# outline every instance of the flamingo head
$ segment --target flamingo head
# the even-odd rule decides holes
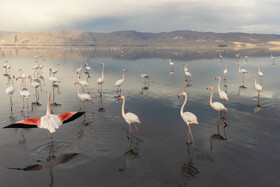
[[[128,70],[124,69],[123,68],[122,72],[126,72]]]
[[[76,81],[74,84],[75,85],[79,84],[80,83]]]
[[[104,66],[104,63],[99,64],[102,66]]]
[[[186,92],[183,92],[179,94],[178,97],[179,99],[182,95],[186,96]]]
[[[19,69],[19,72],[23,72],[23,70],[21,69]]]
[[[120,100],[124,100],[124,96],[120,96],[119,98],[118,96],[118,102]]]
[[[215,79],[221,79],[221,77],[215,77]]]
[[[31,79],[32,78],[30,74],[28,77],[28,79]]]
[[[56,64],[56,66],[60,66],[60,64]]]
[[[209,89],[213,90],[213,87],[207,87],[207,91]]]

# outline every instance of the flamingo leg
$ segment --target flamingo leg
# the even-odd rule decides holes
[[[12,94],[8,95],[11,97],[9,97],[10,99],[11,105],[13,105],[12,98]]]
[[[136,127],[136,133],[138,130],[138,128],[134,122],[135,129]]]
[[[193,146],[193,152],[195,149],[194,141],[193,137],[190,126],[188,125],[190,135],[191,135]]]
[[[83,101],[84,111],[85,113],[85,101]]]
[[[22,98],[22,105],[23,103],[21,111],[23,111],[24,107],[24,98]]]
[[[131,133],[132,132],[130,123],[129,125],[129,129],[128,132]]]
[[[94,113],[93,110],[93,101],[91,101],[92,107],[92,113]]]

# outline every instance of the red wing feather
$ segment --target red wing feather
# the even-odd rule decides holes
[[[37,127],[40,123],[41,121],[41,118],[33,118],[29,119],[25,119],[14,123],[17,123],[29,125],[37,125]]]
[[[83,112],[68,112],[66,113],[65,113],[58,115],[59,119],[64,123],[66,123],[72,121],[76,119],[85,113]]]

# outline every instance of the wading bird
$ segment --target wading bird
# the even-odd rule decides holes
[[[78,96],[81,100],[83,102],[84,110],[85,112],[85,101],[90,101],[92,105],[92,114],[93,112],[93,102],[91,98],[88,94],[84,93],[80,93],[80,83],[79,82],[75,82],[75,86],[76,85],[78,84],[79,86],[78,87],[77,94]]]
[[[257,83],[256,82],[256,73],[254,77],[255,83],[255,89],[256,89],[258,93],[258,98],[261,91],[263,94],[263,90],[261,85]]]
[[[9,86],[6,90],[6,92],[9,96],[11,104],[13,105],[12,98],[13,94],[15,91],[15,89],[13,79],[15,79],[15,76],[13,76],[8,78],[11,79],[12,85],[13,86]]]
[[[98,91],[100,90],[100,84],[101,86],[101,92],[102,90],[102,86],[104,82],[104,63],[100,64],[102,67],[102,73],[101,78],[99,78],[97,79]]]
[[[69,112],[58,115],[51,114],[50,111],[50,100],[51,100],[49,91],[48,93],[47,91],[48,96],[48,100],[47,109],[46,115],[43,116],[39,118],[25,119],[14,123],[3,128],[40,128],[47,129],[49,133],[50,134],[54,132],[64,123],[66,123],[72,121],[72,120],[77,118],[84,114],[84,112]]]
[[[189,143],[189,135],[191,135],[193,146],[193,151],[195,147],[194,145],[194,141],[190,126],[190,124],[199,124],[197,120],[197,118],[193,113],[189,112],[183,112],[183,110],[187,102],[187,93],[185,92],[183,92],[178,95],[178,98],[180,98],[180,96],[185,96],[185,100],[181,108],[180,113],[182,118],[186,123],[188,127],[189,130],[187,139],[187,143]]]
[[[222,90],[220,89],[221,77],[216,77],[214,78],[219,80],[218,85],[218,91],[220,99],[224,100],[229,101],[227,94]]]
[[[213,96],[213,87],[207,87],[207,91],[209,89],[211,89],[210,104],[210,105],[214,110],[218,111],[218,121],[219,119],[219,113],[220,111],[224,111],[227,112],[227,109],[222,103],[218,102],[212,102]]]
[[[130,133],[132,132],[131,127],[131,123],[133,123],[136,129],[137,132],[138,130],[138,129],[135,123],[139,123],[139,124],[141,123],[137,115],[134,114],[129,112],[127,113],[124,112],[125,98],[124,96],[120,96],[119,98],[118,96],[118,100],[123,100],[122,107],[122,115],[124,119],[128,124],[129,125],[129,129],[128,132]]]
[[[120,90],[121,91],[120,85],[121,86],[124,82],[124,73],[128,70],[124,69],[122,70],[123,76],[123,78],[119,80],[115,83],[115,86],[118,86],[117,91]]]

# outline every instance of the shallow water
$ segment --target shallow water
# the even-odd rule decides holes
[[[89,84],[89,94],[93,99],[94,111],[92,115],[90,103],[86,103],[86,115],[64,125],[54,133],[52,144],[46,129],[0,129],[0,186],[136,186],[279,186],[280,163],[279,134],[279,106],[280,82],[278,78],[280,69],[278,64],[273,65],[269,56],[257,57],[250,56],[247,63],[241,55],[240,64],[250,72],[245,75],[245,90],[242,86],[242,77],[238,71],[238,66],[235,58],[224,58],[221,64],[219,58],[198,58],[194,60],[173,60],[175,65],[172,73],[167,59],[161,58],[140,58],[135,60],[104,58],[89,58],[89,65],[92,69],[89,75],[82,72],[81,80],[88,78]],[[76,70],[80,65],[80,60],[69,58],[49,57],[43,62],[41,58],[39,63],[44,63],[43,76],[46,82],[37,102],[34,90],[27,81],[27,88],[31,93],[29,108],[21,112],[22,102],[18,92],[19,80],[15,82],[16,91],[14,95],[12,109],[8,97],[5,92],[7,86],[7,78],[3,75],[0,84],[2,89],[0,115],[0,127],[5,126],[22,119],[39,117],[45,114],[47,100],[46,89],[52,93],[52,111],[56,114],[72,111],[83,111],[83,106],[77,94],[78,86],[73,85],[77,79]],[[209,86],[214,86],[214,101],[220,101],[217,90],[218,81],[213,78],[223,75],[224,64],[228,65],[228,74],[226,78],[226,89],[230,100],[226,105],[228,109],[226,124],[229,125],[224,128],[224,120],[219,120],[219,135],[217,123],[217,113],[209,106],[210,91],[205,89]],[[121,95],[126,97],[125,110],[136,114],[141,121],[138,132],[127,133],[128,127],[121,114],[122,102],[117,100],[115,82],[123,77],[121,72],[123,68],[127,69]],[[191,125],[196,150],[192,151],[192,144],[186,144],[188,129],[180,115],[180,109],[185,99],[176,97],[184,90],[188,93],[188,100],[185,110],[193,113],[197,116],[199,125]],[[11,65],[11,75],[19,76],[18,68],[22,68],[26,74],[34,76],[31,67],[35,65],[34,58],[11,54],[1,58],[1,61],[8,60]],[[262,82],[264,93],[260,94],[259,102],[254,85],[254,74],[258,72],[257,64],[262,66],[263,77]],[[58,87],[52,88],[51,84],[48,79],[48,68],[54,68],[56,63],[60,64],[59,70],[56,76],[61,82]],[[97,90],[96,79],[101,76],[101,62],[105,62],[105,81],[102,92],[102,98]],[[189,70],[192,74],[191,82],[187,85],[183,70],[183,64],[189,64]],[[150,76],[149,80],[145,81],[140,77],[140,69]],[[220,86],[224,90],[224,80]],[[85,59],[81,56],[84,65]]]

